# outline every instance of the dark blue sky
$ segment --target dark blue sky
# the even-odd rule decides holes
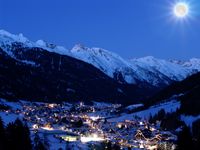
[[[22,33],[31,40],[35,41],[39,39],[43,39],[60,45],[64,45],[68,49],[72,48],[75,43],[82,43],[89,47],[101,47],[117,53],[126,58],[139,57],[150,55],[160,58],[167,58],[187,59],[193,57],[200,57],[200,0],[186,0],[190,2],[192,12],[188,18],[184,21],[177,20],[171,13],[171,4],[178,0],[0,0],[0,28],[8,31],[12,33]]]

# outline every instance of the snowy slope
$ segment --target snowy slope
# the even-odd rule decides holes
[[[186,125],[192,127],[193,122],[198,121],[196,120],[200,119],[200,115],[196,116],[191,116],[181,115],[181,120],[185,122]]]
[[[158,105],[153,106],[145,110],[129,114],[122,114],[120,117],[114,118],[109,119],[109,121],[114,122],[121,122],[128,119],[129,120],[133,120],[135,116],[139,117],[143,120],[145,120],[149,119],[150,116],[154,116],[156,114],[162,109],[164,109],[166,113],[170,113],[175,112],[179,107],[180,109],[180,101],[173,100],[168,102],[162,103]]]
[[[181,65],[165,60],[155,58],[151,56],[148,56],[146,57],[135,59],[130,60],[131,64],[137,68],[143,68],[143,69],[148,71],[150,73],[144,72],[143,76],[144,80],[146,80],[152,84],[155,85],[160,84],[158,83],[162,80],[166,82],[167,85],[169,80],[180,81],[184,79],[193,72],[192,70]]]
[[[83,45],[77,44],[71,51],[71,56],[84,61],[93,65],[111,77],[114,78],[116,73],[121,73],[122,76],[124,80],[128,83],[136,83],[145,82],[155,86],[167,85],[171,83],[173,81],[180,81],[184,79],[188,76],[195,72],[197,72],[192,68],[191,68],[172,62],[166,60],[158,59],[155,58],[151,56],[135,59],[130,60],[126,60],[122,58],[116,54],[103,49],[97,48],[92,48],[84,47]],[[195,66],[200,70],[200,63],[199,61],[199,66]]]
[[[9,114],[5,112],[0,112],[0,116],[2,119],[5,125],[10,124],[8,123],[14,122],[17,118],[21,118],[21,116],[14,114]]]
[[[113,78],[114,77],[114,73],[121,72],[126,82],[131,83],[135,83],[135,78],[134,70],[132,69],[130,64],[122,58],[116,54],[106,50],[99,48],[91,48],[85,47],[79,44],[78,44],[74,46],[71,51],[71,55],[74,57],[82,60],[93,65],[98,68],[109,76]]]
[[[200,59],[196,58],[193,58],[187,61],[182,62],[181,65],[186,68],[188,68],[192,70],[200,71]]]
[[[26,37],[25,38],[21,32],[19,35],[15,35],[8,32],[4,30],[0,30],[0,44],[11,44],[13,42],[19,42],[23,43],[28,46],[33,46],[33,42],[29,41]]]

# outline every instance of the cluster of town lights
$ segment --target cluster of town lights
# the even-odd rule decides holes
[[[101,137],[98,136],[98,134],[91,134],[93,135],[85,136],[81,137],[80,141],[81,139],[81,142],[85,143],[95,141],[104,141],[105,139]]]

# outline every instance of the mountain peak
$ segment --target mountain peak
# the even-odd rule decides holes
[[[46,47],[51,49],[55,49],[57,46],[57,45],[50,43],[47,42],[43,40],[38,40],[37,42],[36,40],[36,45],[38,45],[40,47]]]
[[[188,61],[185,61],[182,65],[182,66],[187,67],[194,70],[200,71],[200,59],[198,58],[192,58]]]
[[[143,58],[143,59],[150,60],[152,60],[156,58],[153,56],[146,56],[144,57]]]
[[[198,58],[192,58],[188,61],[192,62],[196,62],[199,63],[200,61],[200,59]]]
[[[7,31],[3,30],[0,30],[0,37],[2,41],[4,38],[4,42],[6,40],[7,41],[11,41],[9,40],[14,41],[15,41],[23,43],[31,42],[25,37],[24,37],[22,33],[18,34],[19,35],[12,34]]]
[[[88,48],[84,46],[85,45],[78,43],[80,44],[76,44],[71,50],[72,51],[76,51],[87,50]]]

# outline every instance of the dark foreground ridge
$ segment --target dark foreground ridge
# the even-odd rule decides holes
[[[56,102],[65,101],[82,101],[89,102],[93,100],[100,101],[117,102],[124,103],[132,103],[145,97],[142,95],[148,96],[156,91],[153,87],[146,84],[138,86],[139,85],[125,84],[121,84],[106,75],[98,69],[89,64],[71,57],[47,51],[41,48],[31,47],[26,47],[21,43],[14,42],[11,46],[4,45],[0,49],[0,97],[14,100],[21,99],[33,101],[52,101]],[[13,53],[9,55],[2,49],[6,47],[7,50]]]

